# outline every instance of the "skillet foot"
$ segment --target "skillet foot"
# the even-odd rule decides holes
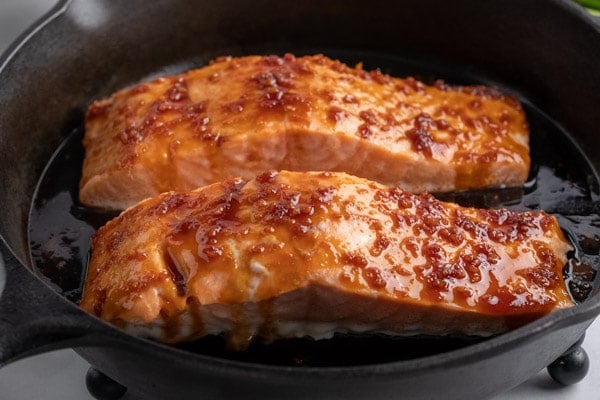
[[[90,394],[97,400],[118,400],[124,395],[127,390],[127,388],[107,376],[100,371],[93,367],[90,367],[86,375],[86,386]]]
[[[589,368],[589,359],[587,354],[581,346],[583,339],[583,337],[569,348],[566,352],[547,367],[549,375],[557,382],[565,386],[580,382],[586,375]]]

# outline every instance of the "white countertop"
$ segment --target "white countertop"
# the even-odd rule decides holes
[[[0,369],[0,400],[81,400],[92,399],[85,386],[85,376],[89,364],[71,350],[60,350],[19,361]],[[493,399],[496,400],[587,400],[600,398],[600,334],[600,318],[589,329],[583,346],[590,358],[591,364],[588,374],[582,382],[573,386],[563,387],[555,383],[544,370],[521,385]],[[0,52],[22,31],[53,5],[56,0],[0,0]],[[126,395],[122,400],[135,400]]]

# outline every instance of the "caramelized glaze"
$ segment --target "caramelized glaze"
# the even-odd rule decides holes
[[[352,68],[321,55],[298,58],[288,54],[282,57],[273,56],[223,57],[203,68],[137,85],[91,104],[86,117],[85,158],[79,196],[85,204],[109,208],[122,209],[144,198],[170,190],[186,190],[239,176],[248,179],[267,169],[342,171],[416,192],[430,191],[437,192],[490,187],[521,185],[527,177],[529,165],[528,127],[522,107],[516,98],[485,86],[451,86],[440,81],[433,85],[426,85],[412,78],[394,78],[377,70],[365,72],[360,65]]]
[[[427,194],[418,195],[339,172],[265,172],[253,180],[231,180],[184,193],[170,192],[142,202],[99,229],[93,240],[93,250],[81,305],[86,310],[122,327],[167,342],[187,341],[213,333],[229,333],[233,347],[242,347],[255,335],[269,338],[302,336],[327,337],[336,332],[380,332],[394,334],[445,334],[488,335],[503,332],[555,310],[573,305],[561,276],[570,248],[555,218],[541,211],[480,210],[442,202]]]

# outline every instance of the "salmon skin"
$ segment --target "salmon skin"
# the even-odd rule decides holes
[[[318,339],[331,337],[335,333],[381,333],[391,335],[495,335],[520,326],[553,311],[573,305],[561,275],[571,248],[555,218],[541,211],[523,212],[475,209],[439,201],[429,194],[415,194],[343,173],[274,171],[261,174],[252,180],[234,179],[186,192],[169,192],[143,201],[100,228],[95,235],[82,301],[80,307],[132,333],[170,343],[189,341],[211,334],[226,334],[233,348],[243,349],[253,337],[272,339],[309,336]]]
[[[528,126],[520,102],[514,97],[485,86],[450,86],[440,81],[430,87],[412,78],[402,79],[391,77],[377,70],[368,72],[359,66],[352,68],[322,55],[299,57],[255,56],[219,58],[203,68],[136,85],[90,105],[86,116],[85,157],[80,185],[80,201],[87,205],[111,209],[123,209],[143,199],[169,190],[186,191],[236,177],[250,179],[265,170],[321,170],[345,172],[417,193],[458,191],[493,187],[520,186],[527,178],[530,164]]]

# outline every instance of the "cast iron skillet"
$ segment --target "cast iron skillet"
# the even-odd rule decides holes
[[[328,2],[236,1],[140,1],[64,0],[12,47],[0,61],[0,235],[0,251],[5,262],[0,267],[5,282],[0,300],[0,364],[51,349],[72,346],[93,365],[144,398],[233,397],[240,394],[268,398],[484,398],[517,385],[557,358],[580,339],[600,309],[599,280],[587,301],[573,308],[557,312],[509,333],[448,352],[402,361],[357,365],[318,367],[277,366],[211,356],[131,337],[80,310],[43,277],[33,274],[28,247],[28,215],[36,184],[54,149],[80,125],[88,102],[151,75],[201,64],[217,55],[301,51],[305,53],[342,51],[349,54],[387,55],[438,67],[458,79],[476,75],[511,88],[545,112],[574,137],[589,159],[573,160],[600,167],[600,112],[600,30],[582,10],[563,1],[466,0],[442,2],[426,0],[352,2],[337,0]],[[598,197],[597,175],[589,174],[593,195]],[[587,212],[599,213],[593,205]]]

